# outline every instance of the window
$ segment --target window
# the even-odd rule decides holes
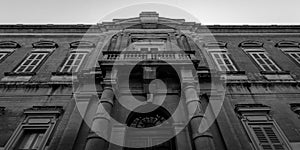
[[[209,42],[204,45],[206,48],[208,52],[209,52],[218,68],[219,71],[238,71],[238,70],[234,63],[230,57],[226,48],[227,47],[227,43],[219,41],[217,42]]]
[[[40,42],[33,43],[33,49],[29,55],[15,68],[13,72],[16,73],[32,73],[36,71],[39,66],[41,66],[42,62],[54,51],[54,49],[58,47],[59,46],[55,43],[51,41],[38,41]]]
[[[58,69],[57,72],[54,72],[53,75],[65,75],[65,73],[68,74],[74,72],[79,72],[80,70],[80,68],[84,62],[85,59],[91,51],[95,48],[95,44],[91,42],[87,41],[76,41],[71,43],[70,44],[70,49],[71,49],[69,54]]]
[[[287,55],[296,63],[300,65],[300,48],[296,47],[282,47],[280,48],[282,52],[283,52]]]
[[[288,55],[292,58],[298,63],[300,64],[300,51],[295,51],[297,52],[288,52]]]
[[[19,142],[16,147],[16,149],[21,150],[35,150],[41,147],[42,141],[44,137],[44,135],[46,131],[46,129],[42,129],[38,130],[37,129],[33,130],[28,130],[27,128],[24,132],[23,136],[21,137]]]
[[[269,116],[270,108],[270,107],[265,105],[259,104],[237,104],[235,108],[241,119],[242,123],[254,146],[256,150],[291,150],[291,148],[287,139],[282,131],[275,121]]]
[[[49,53],[38,53],[34,52],[36,53],[31,53],[30,55],[26,57],[24,61],[13,71],[15,72],[34,72],[34,71],[42,62],[44,60],[48,54]]]
[[[230,58],[226,52],[211,52],[211,56],[212,54],[213,59],[217,65],[219,70],[222,71],[237,71],[237,69]]]
[[[263,51],[259,51],[257,52],[248,52],[249,54],[252,58],[259,66],[263,71],[281,71],[281,70],[267,54],[267,53]]]
[[[291,105],[290,103],[290,108],[294,113],[298,115],[298,118],[300,118],[300,103],[292,103]]]
[[[87,54],[88,53],[71,53],[68,58],[64,63],[64,64],[60,70],[60,72],[78,72],[79,69],[83,61]]]
[[[1,62],[9,55],[15,51],[15,49],[19,48],[21,46],[17,43],[12,41],[3,41],[1,42],[0,43],[0,62]]]
[[[0,52],[0,61],[8,54],[6,53]]]
[[[45,148],[46,144],[49,139],[51,134],[52,134],[56,124],[57,124],[58,118],[63,112],[63,110],[61,106],[32,106],[34,107],[24,110],[25,117],[21,124],[17,127],[15,131],[8,141],[4,148],[4,149],[25,150],[40,150]]]
[[[262,71],[271,72],[275,72],[282,71],[280,67],[276,65],[276,63],[269,57],[267,52],[264,50],[263,46],[264,44],[258,41],[245,41],[239,44],[239,46],[243,48],[243,49],[255,62],[260,68]]]
[[[165,43],[163,42],[134,42],[133,44],[133,48],[129,50],[140,51],[141,51],[148,52],[146,51],[154,52],[161,51],[165,51],[166,47],[165,48]]]

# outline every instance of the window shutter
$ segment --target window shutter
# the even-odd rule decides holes
[[[274,124],[260,124],[262,125],[256,124],[251,124],[249,123],[250,128],[254,135],[257,142],[262,150],[285,150],[283,143],[280,138],[276,130],[273,125]]]

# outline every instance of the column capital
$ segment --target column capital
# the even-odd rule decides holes
[[[207,132],[202,133],[196,132],[197,133],[193,133],[192,137],[194,141],[199,138],[203,137],[207,137],[212,139],[213,137],[211,133]]]
[[[105,87],[101,95],[101,98],[98,104],[99,105],[103,103],[107,103],[111,105],[112,107],[114,104],[114,95],[113,88],[111,87]]]

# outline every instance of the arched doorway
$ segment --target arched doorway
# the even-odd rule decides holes
[[[175,139],[173,138],[174,132],[174,128],[172,125],[173,121],[170,119],[171,115],[169,114],[167,110],[160,106],[153,106],[153,104],[148,104],[137,108],[136,112],[131,112],[127,120],[127,125],[125,142],[128,147],[124,150],[175,150],[176,148],[175,143]],[[150,107],[153,108],[155,107],[156,109],[150,112],[144,113],[140,113],[139,109],[140,110],[146,109]]]

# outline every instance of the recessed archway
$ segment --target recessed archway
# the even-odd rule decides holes
[[[175,141],[173,137],[174,133],[173,121],[169,112],[164,108],[160,106],[156,106],[153,104],[147,104],[136,108],[136,110],[130,113],[126,122],[127,126],[126,133],[126,146],[125,150],[176,150]],[[144,109],[151,109],[153,108],[157,108],[150,112]],[[147,112],[145,113],[139,113],[141,112]]]

